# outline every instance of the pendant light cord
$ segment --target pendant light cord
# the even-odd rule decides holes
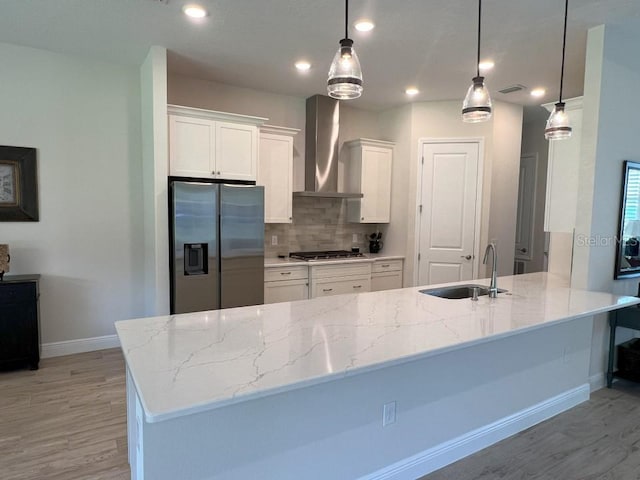
[[[566,42],[567,28],[568,6],[568,0],[565,0],[565,5],[564,28],[563,41],[562,56],[561,77],[560,81],[560,85],[559,102],[562,103],[563,83],[564,78],[565,58]]]
[[[348,8],[349,3],[348,0],[345,0],[345,39],[348,39],[348,16],[349,6]]]
[[[481,38],[481,26],[482,4],[482,0],[479,0],[479,4],[478,25],[478,32],[477,53],[477,77],[480,77],[480,73],[479,69],[481,50],[480,52]]]

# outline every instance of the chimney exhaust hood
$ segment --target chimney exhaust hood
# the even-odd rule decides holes
[[[305,191],[292,193],[297,197],[351,198],[363,198],[362,193],[348,193],[338,192],[338,152],[339,130],[339,101],[330,97],[322,95],[315,95],[306,100],[305,158]]]

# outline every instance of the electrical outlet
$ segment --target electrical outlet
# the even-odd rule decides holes
[[[385,427],[396,422],[396,402],[394,401],[383,405],[383,427]]]
[[[277,246],[278,244],[278,239],[277,235],[272,235],[271,238],[271,245],[273,246]]]
[[[358,241],[358,234],[354,233],[353,235],[352,233],[352,241],[353,243],[357,243]]]

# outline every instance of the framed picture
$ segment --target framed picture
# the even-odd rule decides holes
[[[0,146],[0,221],[39,221],[36,149],[32,148],[4,146]]]

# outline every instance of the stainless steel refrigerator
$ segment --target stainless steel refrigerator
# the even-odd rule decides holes
[[[172,180],[169,185],[170,211],[171,313],[181,313],[260,304],[264,303],[264,188],[259,186],[220,184],[192,181]]]

